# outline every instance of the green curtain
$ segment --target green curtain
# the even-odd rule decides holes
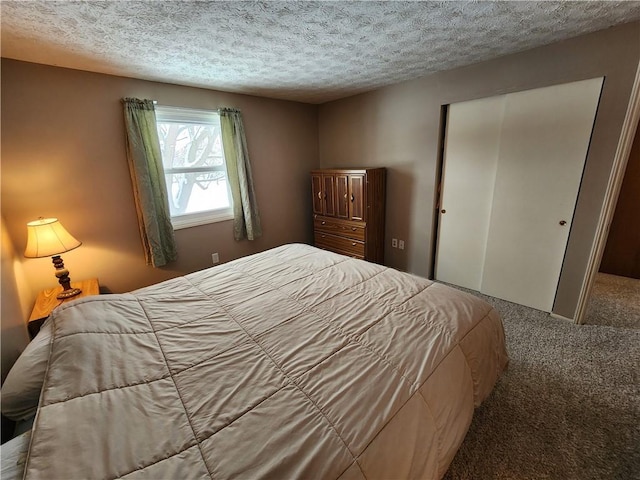
[[[169,207],[165,177],[162,162],[153,100],[123,99],[126,134],[127,155],[132,182],[139,225],[147,264],[160,267],[177,258],[177,252]]]
[[[227,175],[233,199],[234,221],[234,239],[239,240],[244,239],[253,240],[261,236],[260,218],[256,200],[244,129],[241,112],[235,109],[224,108],[219,110],[222,133],[222,139],[227,170]]]

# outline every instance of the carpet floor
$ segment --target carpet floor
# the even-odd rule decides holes
[[[444,478],[448,480],[488,480],[492,479],[535,480],[547,479],[578,480],[640,480],[640,329],[593,325],[577,325],[551,317],[547,313],[475,293],[495,306],[503,317],[510,363],[489,398],[477,409],[468,434]]]
[[[598,273],[592,290],[586,312],[584,324],[606,325],[629,328],[640,328],[640,280],[602,273]]]

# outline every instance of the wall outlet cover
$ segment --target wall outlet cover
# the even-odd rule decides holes
[[[212,253],[211,258],[212,256],[212,262],[214,265],[218,263],[219,263],[219,254],[217,253]]]

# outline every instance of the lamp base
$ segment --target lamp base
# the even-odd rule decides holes
[[[76,288],[73,288],[65,290],[58,294],[56,298],[61,300],[70,298],[75,296],[81,293],[82,292],[80,289]]]

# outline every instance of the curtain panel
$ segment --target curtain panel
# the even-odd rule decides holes
[[[123,98],[126,135],[127,157],[131,176],[138,220],[145,255],[146,263],[155,267],[163,266],[177,258],[177,252],[169,207],[168,198],[153,101]]]
[[[261,236],[261,230],[260,217],[255,194],[241,111],[235,109],[225,108],[218,110],[220,117],[222,133],[222,139],[228,178],[233,200],[234,220],[234,239],[239,240],[244,239],[253,240]]]

